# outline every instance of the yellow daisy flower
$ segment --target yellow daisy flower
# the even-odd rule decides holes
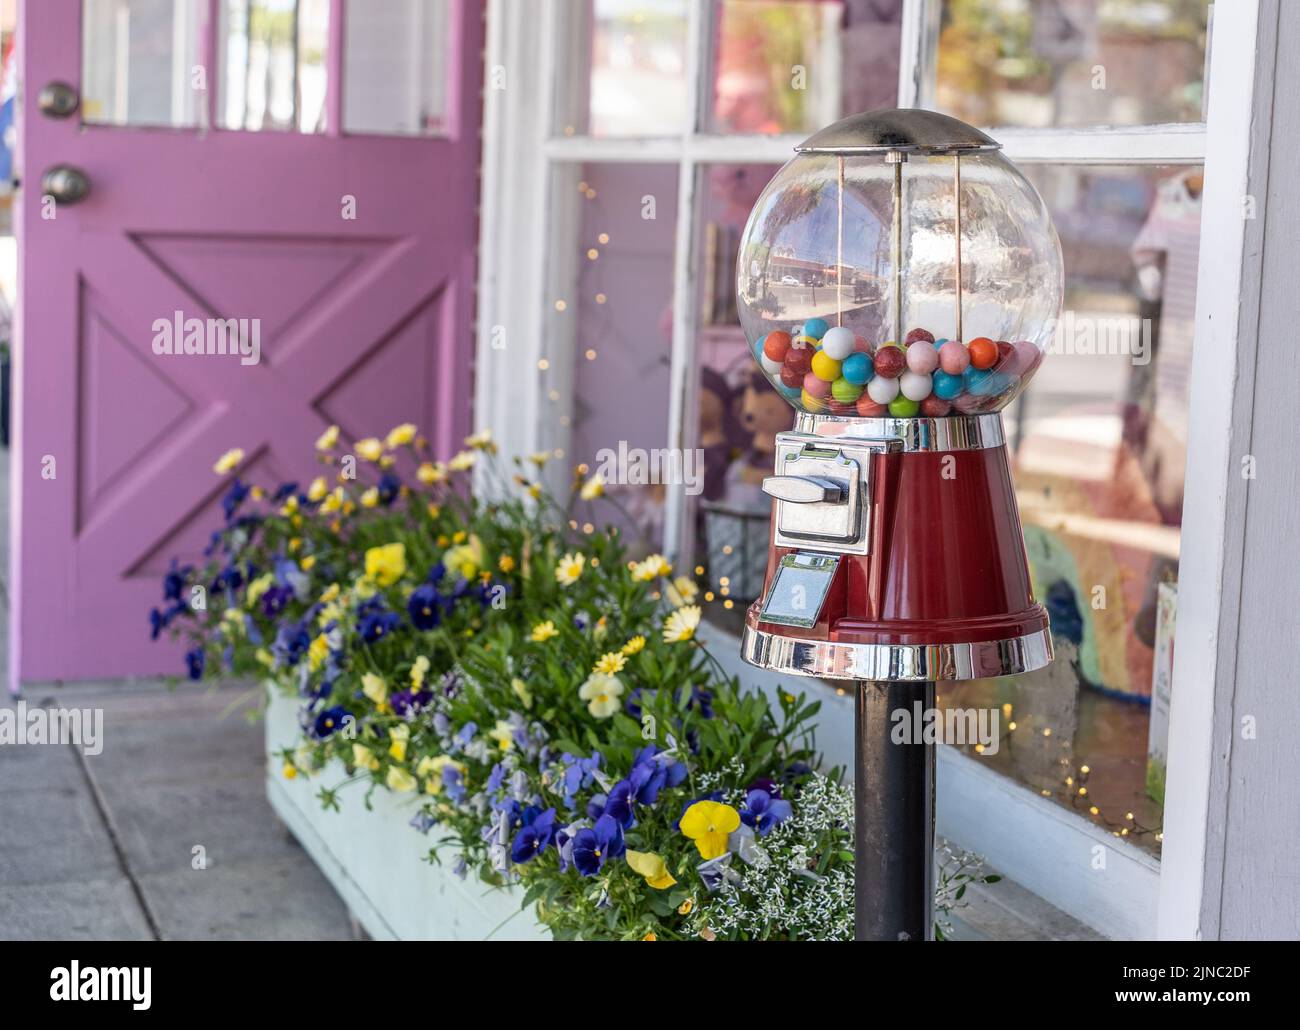
[[[662,632],[664,643],[686,642],[693,637],[701,616],[701,609],[695,605],[689,605],[674,610],[665,621]]]
[[[651,581],[659,577],[671,574],[672,566],[661,554],[653,554],[632,567],[632,576],[634,580],[645,582]]]
[[[643,650],[646,644],[646,638],[641,635],[636,635],[627,641],[621,649],[622,653],[628,656],[632,656]]]
[[[403,423],[390,430],[385,439],[386,448],[394,449],[412,442],[417,434],[417,427],[411,423]]]
[[[555,570],[555,578],[563,586],[570,586],[579,579],[583,571],[586,560],[585,556],[581,554],[568,553],[563,556],[558,563]]]
[[[425,485],[433,485],[445,481],[447,477],[446,467],[441,463],[434,463],[424,462],[417,468],[416,475],[418,480]]]
[[[330,425],[315,442],[316,450],[327,451],[332,449],[336,446],[339,439],[340,431],[338,425]]]
[[[594,672],[612,675],[622,671],[627,662],[627,658],[622,652],[609,652],[600,657],[594,667]]]
[[[602,476],[598,472],[587,479],[583,484],[579,491],[581,499],[590,501],[598,498],[604,494],[605,490],[605,482]]]
[[[446,465],[452,471],[466,471],[472,468],[475,464],[477,460],[477,455],[468,451],[461,451],[452,457]]]
[[[534,642],[544,642],[560,634],[553,621],[547,620],[534,626],[530,634],[530,639]]]
[[[496,449],[496,445],[492,438],[492,434],[490,429],[484,429],[477,433],[465,438],[464,442],[465,446],[475,450],[481,450],[495,453]]]
[[[371,437],[357,441],[354,445],[354,449],[359,456],[368,461],[376,462],[383,456],[383,444],[377,438]]]
[[[516,566],[515,559],[509,555],[502,555],[498,560],[497,564],[500,571],[505,574],[508,574],[514,570]]]
[[[677,607],[694,603],[699,593],[699,586],[692,578],[683,575],[677,577],[666,587],[666,596],[670,604]]]
[[[233,448],[224,453],[216,462],[213,467],[213,471],[219,475],[223,475],[233,470],[243,461],[246,452],[241,448]]]

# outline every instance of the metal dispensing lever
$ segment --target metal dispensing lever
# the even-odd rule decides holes
[[[776,475],[765,477],[762,482],[762,490],[769,495],[783,501],[802,504],[817,503],[844,504],[848,499],[848,483],[839,480],[816,476]]]

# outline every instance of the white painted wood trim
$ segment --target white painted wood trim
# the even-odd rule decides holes
[[[1163,864],[1158,915],[1159,936],[1169,939],[1214,939],[1223,935],[1225,900],[1244,891],[1224,875],[1230,833],[1236,832],[1236,847],[1250,847],[1250,833],[1276,835],[1293,849],[1296,830],[1295,805],[1256,806],[1251,825],[1229,826],[1231,790],[1245,788],[1246,765],[1234,756],[1235,699],[1255,678],[1278,676],[1278,687],[1289,690],[1285,672],[1275,659],[1291,642],[1279,639],[1277,652],[1250,655],[1238,649],[1244,593],[1272,593],[1271,576],[1286,574],[1289,558],[1274,559],[1250,581],[1244,573],[1251,488],[1240,472],[1240,457],[1252,452],[1251,436],[1270,433],[1269,423],[1294,422],[1294,412],[1257,409],[1255,398],[1266,248],[1283,251],[1292,245],[1280,224],[1265,235],[1270,205],[1295,210],[1294,136],[1273,148],[1274,98],[1285,89],[1300,90],[1296,70],[1278,61],[1280,4],[1275,0],[1246,0],[1233,6],[1232,17],[1215,18],[1208,124],[1209,141],[1203,202],[1199,283],[1189,406],[1199,416],[1191,421],[1185,494],[1176,653],[1172,692]],[[1253,895],[1278,893],[1255,907],[1296,910],[1298,891],[1283,873],[1275,883],[1250,885]],[[1272,185],[1268,166],[1276,153],[1285,184]],[[1234,913],[1239,921],[1267,924],[1267,913]],[[1277,784],[1292,773],[1288,766],[1263,770]],[[1244,218],[1244,200],[1254,197],[1255,218]],[[1294,551],[1294,534],[1282,544]],[[1294,629],[1294,610],[1284,615]]]

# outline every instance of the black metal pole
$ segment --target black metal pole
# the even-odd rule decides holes
[[[935,708],[935,683],[856,681],[855,756],[855,937],[860,941],[930,940],[933,936],[934,787],[935,745],[920,742],[923,725],[918,716]],[[903,742],[896,742],[895,725],[908,730]],[[905,721],[894,717],[897,711],[906,712]]]

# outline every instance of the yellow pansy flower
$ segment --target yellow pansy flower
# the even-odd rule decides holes
[[[395,792],[407,792],[414,791],[418,785],[416,779],[404,768],[395,765],[389,767],[386,777],[386,786]]]
[[[410,727],[403,723],[392,727],[389,732],[391,740],[388,750],[389,755],[398,762],[405,761],[410,734]]]
[[[526,709],[531,709],[533,702],[533,695],[525,682],[517,677],[511,678],[511,688],[518,697]]]
[[[327,481],[324,476],[318,476],[310,483],[307,493],[308,500],[314,503],[321,501],[327,494],[329,489]]]
[[[702,858],[706,860],[717,858],[726,853],[729,835],[740,826],[739,812],[731,806],[718,802],[704,800],[693,803],[681,817],[679,825],[682,833],[694,842]]]
[[[659,890],[663,890],[675,885],[677,881],[669,872],[661,855],[649,852],[640,852],[629,849],[625,853],[627,863],[634,871],[643,876],[650,887]]]
[[[516,566],[516,561],[511,555],[502,555],[498,560],[498,569],[504,574],[508,574],[514,570]]]
[[[318,671],[328,657],[330,650],[330,643],[326,634],[322,633],[316,636],[311,642],[308,649],[309,669],[313,672]]]
[[[269,651],[264,648],[258,648],[255,653],[255,657],[259,663],[263,664],[266,668],[272,668],[275,663],[275,658]]]
[[[444,552],[442,560],[445,567],[466,579],[472,579],[484,564],[483,546],[477,535],[471,534],[466,542],[457,544]],[[464,540],[465,536],[463,532],[458,532],[455,539]]]
[[[498,719],[493,729],[486,734],[497,743],[499,749],[504,752],[510,750],[514,743],[514,729],[508,721]]]
[[[632,656],[643,650],[646,644],[646,638],[641,635],[636,635],[627,641],[621,649],[622,653],[628,656]]]
[[[547,620],[535,625],[530,634],[530,639],[534,642],[544,642],[560,634],[553,621]]]
[[[417,434],[417,427],[411,423],[403,423],[390,430],[385,439],[385,445],[390,449],[394,449],[412,442]]]
[[[673,611],[664,623],[662,634],[665,643],[683,642],[689,640],[693,637],[701,616],[701,610],[699,606],[691,605],[679,608]]]
[[[421,655],[416,658],[410,671],[410,677],[413,687],[420,688],[423,684],[426,676],[430,668],[430,660],[425,656]]]
[[[288,516],[294,515],[299,510],[299,504],[297,495],[290,495],[279,510],[281,515]]]
[[[677,607],[694,603],[699,592],[699,585],[688,576],[682,575],[674,579],[666,589],[666,596],[670,604]]]
[[[374,508],[378,506],[380,501],[380,495],[377,487],[372,486],[363,492],[360,499],[361,506],[365,508]]]
[[[384,679],[380,676],[374,673],[367,672],[362,675],[362,693],[376,704],[382,704],[387,700],[388,689]]]
[[[213,471],[219,475],[223,475],[233,470],[243,461],[246,452],[241,448],[233,448],[224,453],[216,462],[213,467]]]
[[[621,681],[614,675],[597,672],[589,676],[579,689],[579,697],[588,703],[588,712],[597,719],[609,718],[621,708],[621,698],[625,688]]]
[[[345,494],[343,488],[339,486],[329,493],[323,500],[320,506],[320,511],[326,514],[341,510],[343,506]]]
[[[383,443],[376,438],[370,436],[354,443],[354,449],[359,456],[368,461],[376,462],[383,456]]]
[[[365,554],[365,575],[382,586],[388,586],[400,579],[406,569],[405,545],[398,542],[368,549]]]
[[[266,573],[250,581],[245,594],[245,604],[247,608],[253,608],[274,582],[274,573]]]
[[[317,559],[315,555],[305,555],[299,562],[300,568],[304,571],[310,571],[316,563]]]
[[[284,778],[289,779],[295,778],[297,774],[297,768],[291,763],[286,761],[283,765],[282,772]]]
[[[331,583],[321,594],[319,598],[320,602],[324,603],[328,603],[333,601],[339,597],[341,591],[338,583]]]
[[[333,449],[338,442],[340,431],[338,425],[331,425],[315,440],[315,449],[325,451]]]
[[[600,497],[604,494],[605,488],[605,482],[602,476],[598,472],[586,480],[581,487],[579,492],[582,499],[590,501]]]
[[[694,906],[693,899],[687,898],[678,906],[677,910],[678,914],[685,916],[690,914]]]
[[[627,662],[627,658],[622,651],[605,653],[599,658],[594,667],[594,672],[612,675],[622,671]]]
[[[443,786],[442,770],[447,766],[451,766],[457,769],[463,778],[466,774],[467,768],[464,764],[453,759],[447,755],[429,756],[425,755],[416,766],[416,774],[420,777],[426,779],[425,792],[435,796],[440,793]]]
[[[643,941],[657,941],[658,939],[656,934],[652,931],[648,931],[641,939]]]
[[[557,564],[555,571],[555,578],[563,586],[570,586],[579,579],[583,571],[586,561],[585,556],[581,554],[568,553],[563,556]]]
[[[427,485],[433,485],[445,481],[447,477],[446,467],[439,463],[424,462],[417,468],[416,475],[420,482]]]
[[[379,769],[380,763],[378,759],[366,745],[354,742],[352,747],[353,757],[352,765],[372,771]]]

